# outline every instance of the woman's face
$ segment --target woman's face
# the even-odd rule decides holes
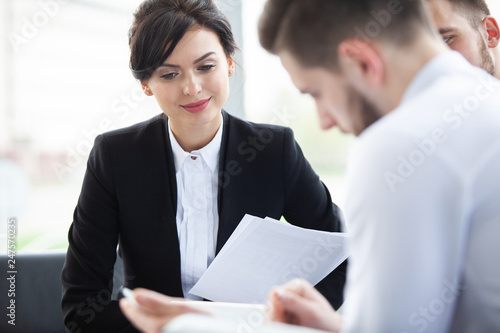
[[[210,30],[202,28],[190,29],[179,42],[172,53],[161,66],[157,68],[147,83],[162,110],[168,117],[175,134],[180,135],[179,131],[187,130],[198,127],[204,127],[216,129],[219,127],[221,110],[228,98],[229,92],[229,83],[228,79],[232,74],[234,67],[232,59],[227,58],[217,35]]]

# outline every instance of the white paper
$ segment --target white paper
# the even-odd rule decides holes
[[[198,282],[189,292],[193,294],[213,301],[243,303],[264,304],[271,288],[289,281],[295,278],[304,278],[314,285],[324,278],[347,258],[347,234],[341,233],[327,232],[301,228],[287,223],[267,218],[263,219],[246,214],[229,239]]]
[[[195,301],[188,300],[184,301],[172,301],[172,303],[185,304],[191,307],[204,312],[208,312],[212,316],[227,320],[236,321],[236,322],[250,318],[261,318],[260,324],[263,324],[267,307],[265,305],[257,304],[230,303],[222,302],[215,302]]]

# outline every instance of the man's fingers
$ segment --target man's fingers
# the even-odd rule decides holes
[[[189,307],[184,306],[183,299],[170,297],[157,292],[140,288],[134,289],[134,296],[138,304],[142,307],[153,312],[158,314],[188,311]],[[173,304],[172,301],[180,301]]]
[[[308,290],[313,289],[313,286],[307,281],[303,279],[295,279],[287,283],[282,286],[283,289],[293,291],[299,294],[302,294],[307,292]]]
[[[323,303],[327,302],[323,295],[317,290],[307,281],[303,279],[295,279],[281,287],[286,291],[292,292],[301,296],[306,299],[319,301]]]
[[[317,297],[316,293],[319,293],[313,288],[305,284],[297,285],[298,289],[292,290],[288,290],[284,288],[278,288],[276,295],[283,309],[285,316],[285,322],[291,324],[303,326],[335,332],[339,332],[342,325],[341,316],[337,314],[327,301],[322,297]],[[296,292],[297,290],[301,291],[305,291],[305,295]]]
[[[140,288],[136,288],[134,291],[134,296],[138,304],[145,309],[159,315],[175,316],[187,313],[197,313],[210,315],[210,313],[205,310],[197,308],[195,305],[190,304],[191,302],[182,298],[170,297],[160,293],[151,290]]]
[[[295,279],[280,287],[276,287],[269,293],[268,300],[268,318],[273,321],[291,324],[296,324],[296,314],[303,311],[302,307],[306,306],[305,301],[315,298],[314,288],[308,281],[301,279]]]
[[[277,288],[274,288],[269,294],[267,304],[267,316],[270,321],[285,323],[286,321],[284,310],[279,299],[278,300],[277,292]]]
[[[288,312],[294,314],[303,312],[305,307],[308,305],[306,300],[298,293],[284,289],[285,288],[281,288],[276,291],[277,300],[278,299],[285,312]]]
[[[161,329],[168,321],[166,318],[162,318],[158,316],[148,312],[143,311],[135,306],[129,301],[126,299],[121,299],[119,302],[119,306],[124,314],[130,321],[134,326],[144,332],[149,333],[155,333],[160,331]]]

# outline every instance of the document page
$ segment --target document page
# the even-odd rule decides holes
[[[325,277],[347,258],[347,235],[343,233],[328,232],[305,229],[283,222],[246,215],[196,285],[191,289],[190,293],[213,301],[243,303],[264,304],[271,288],[287,282],[295,278],[303,278],[315,285]]]

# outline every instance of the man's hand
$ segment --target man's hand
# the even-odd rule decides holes
[[[274,321],[328,331],[333,332],[339,332],[342,327],[342,317],[335,311],[324,297],[311,285],[307,281],[300,279],[296,279],[280,287],[274,288],[269,295],[268,300],[269,318]]]
[[[156,333],[161,332],[162,328],[171,321],[182,314],[191,313],[209,314],[189,306],[189,302],[184,301],[182,298],[174,298],[146,289],[136,288],[133,293],[135,299],[140,307],[135,306],[125,298],[121,299],[119,304],[122,311],[134,326],[140,330],[147,333]]]

